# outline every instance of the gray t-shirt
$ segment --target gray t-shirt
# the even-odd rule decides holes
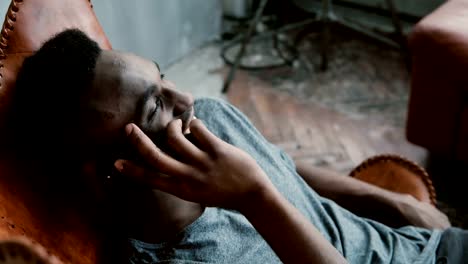
[[[296,172],[294,163],[289,156],[266,140],[253,126],[242,113],[226,102],[212,99],[198,99],[195,104],[196,116],[203,121],[212,132],[225,141],[244,150],[255,159],[281,193],[313,223],[327,240],[351,263],[414,263],[429,264],[435,262],[435,254],[442,232],[438,230],[433,231],[409,226],[397,229],[393,229],[374,221],[356,216],[332,201],[322,197],[312,190]],[[130,263],[282,263],[273,251],[244,216],[235,211],[216,208],[206,208],[202,215],[170,241],[159,244],[149,244],[133,239],[129,239],[133,253],[130,257]],[[288,230],[278,230],[279,234]]]

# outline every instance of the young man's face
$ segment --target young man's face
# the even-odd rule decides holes
[[[97,61],[95,71],[95,76],[90,91],[84,99],[85,107],[91,110],[92,115],[87,117],[93,121],[87,124],[90,136],[100,144],[111,143],[121,138],[124,126],[131,122],[135,123],[151,136],[156,134],[165,128],[170,121],[176,119],[182,119],[185,129],[193,116],[193,99],[191,95],[176,91],[175,85],[169,81],[162,79],[160,71],[154,62],[131,54],[114,51],[103,51]]]

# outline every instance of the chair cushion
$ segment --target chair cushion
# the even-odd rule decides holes
[[[74,211],[67,208],[60,209],[49,202],[45,202],[36,186],[32,186],[26,179],[30,177],[41,179],[37,172],[32,168],[27,168],[14,159],[0,147],[0,240],[18,236],[26,236],[30,240],[40,244],[51,253],[66,263],[98,263],[101,241],[85,217]],[[112,49],[98,21],[88,0],[12,0],[6,15],[0,37],[0,142],[6,139],[2,129],[5,124],[5,116],[18,71],[24,59],[38,49],[42,43],[57,33],[69,28],[77,28],[82,30],[99,43],[103,49]],[[59,211],[51,213],[51,207]]]
[[[408,140],[412,143],[425,148],[435,155],[468,161],[468,150],[459,148],[458,138],[460,126],[467,126],[460,118],[463,108],[467,106],[466,100],[468,76],[465,71],[468,67],[468,31],[466,27],[468,23],[468,0],[451,0],[446,1],[431,13],[426,16],[414,26],[408,38],[408,42],[412,58],[411,83],[411,90],[408,111],[406,132]]]

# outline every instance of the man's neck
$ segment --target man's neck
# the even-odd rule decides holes
[[[204,207],[199,204],[186,201],[167,193],[157,190],[149,190],[146,192],[133,193],[128,203],[127,213],[129,221],[129,235],[136,239],[150,243],[156,243],[166,241],[172,238],[199,217],[204,212]]]

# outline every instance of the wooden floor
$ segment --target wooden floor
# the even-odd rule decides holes
[[[404,133],[404,128],[385,124],[382,120],[364,119],[355,119],[345,114],[314,103],[306,102],[274,89],[267,83],[250,75],[244,71],[238,71],[235,80],[230,87],[227,96],[228,100],[246,114],[267,139],[279,146],[296,159],[301,159],[309,161],[314,164],[330,168],[347,173],[365,159],[374,155],[387,153],[398,154],[408,158],[424,166],[427,154],[424,150],[407,142]]]

